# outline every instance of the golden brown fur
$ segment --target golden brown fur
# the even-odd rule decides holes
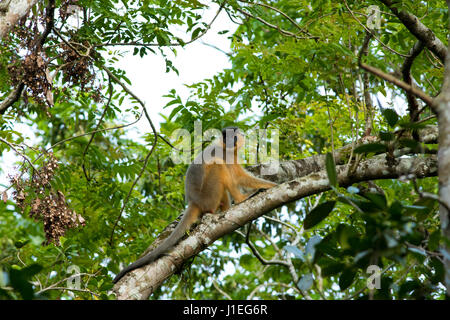
[[[244,145],[244,138],[237,128],[233,127],[222,130],[223,140],[208,146],[194,161],[189,167],[186,173],[185,184],[185,194],[188,205],[180,222],[169,237],[157,248],[120,272],[114,280],[115,284],[123,275],[132,270],[141,267],[155,260],[177,243],[191,226],[205,212],[215,213],[218,209],[225,211],[231,207],[230,195],[236,204],[246,200],[250,194],[241,193],[240,187],[252,189],[266,189],[277,185],[267,180],[257,178],[248,173],[238,162],[238,149]]]

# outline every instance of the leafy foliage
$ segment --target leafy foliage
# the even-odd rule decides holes
[[[397,74],[416,39],[380,1],[265,1],[252,4],[245,1],[211,1],[207,4],[194,0],[99,0],[39,1],[29,15],[0,44],[0,91],[2,103],[23,84],[17,100],[0,114],[0,154],[16,152],[20,162],[16,173],[29,180],[13,180],[13,186],[1,185],[0,220],[0,299],[111,299],[112,277],[122,266],[136,260],[166,225],[177,217],[184,207],[183,182],[186,165],[173,163],[171,146],[159,138],[155,145],[152,131],[136,140],[127,135],[135,120],[142,118],[142,104],[130,94],[131,82],[114,64],[130,47],[134,56],[159,55],[164,58],[167,72],[179,72],[167,54],[198,39],[209,30],[211,21],[203,20],[202,11],[211,8],[239,23],[235,32],[224,31],[219,34],[232,40],[228,55],[232,66],[202,82],[187,84],[191,94],[185,102],[174,89],[167,93],[166,115],[160,124],[159,135],[167,138],[179,127],[193,133],[195,120],[201,120],[203,130],[236,125],[244,130],[259,127],[280,130],[280,160],[302,159],[313,155],[327,155],[326,168],[332,190],[304,198],[276,209],[257,221],[249,237],[262,257],[292,264],[291,270],[282,263],[264,264],[253,254],[240,231],[225,236],[199,255],[155,292],[151,298],[224,299],[225,293],[233,299],[257,298],[262,299],[442,299],[444,270],[440,248],[444,241],[440,233],[437,201],[422,194],[437,194],[438,178],[369,181],[345,188],[337,184],[337,173],[332,152],[366,137],[370,141],[351,150],[353,163],[380,153],[386,153],[393,166],[398,152],[407,152],[408,156],[436,153],[436,145],[425,145],[414,137],[417,130],[438,123],[427,108],[421,113],[419,122],[413,123],[397,104],[405,103],[405,92],[358,68],[358,53],[364,41],[366,17],[361,14],[372,3],[381,7],[382,26],[363,59],[367,63],[388,73]],[[442,1],[414,1],[400,1],[399,6],[415,15],[443,41],[447,39],[448,12]],[[443,64],[426,48],[415,60],[411,72],[416,84],[432,97],[442,85]],[[40,205],[43,199],[56,199],[62,195],[64,201],[56,207],[82,216],[85,224],[59,230],[49,238],[47,225],[28,216],[62,217],[59,213],[45,216]],[[367,289],[368,268],[371,264],[381,268],[381,290]],[[54,155],[58,163],[40,190],[34,183],[37,171],[43,172]],[[69,288],[70,266],[76,266],[81,285],[76,291]],[[19,123],[33,130],[33,146],[28,146],[25,133],[16,128]],[[55,26],[39,46],[37,41],[50,20]],[[48,3],[57,7],[50,18]],[[345,3],[360,20],[355,20]],[[182,37],[175,31],[182,27]]]

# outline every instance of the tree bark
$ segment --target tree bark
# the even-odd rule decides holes
[[[444,78],[444,82],[439,96],[435,100],[438,116],[439,138],[438,163],[439,189],[439,198],[441,203],[440,208],[440,213],[441,231],[445,242],[443,248],[441,249],[444,257],[445,279],[445,284],[448,296],[450,296],[450,213],[448,209],[450,206],[450,55],[447,54],[445,65]],[[449,46],[449,53],[450,51],[450,44]]]
[[[147,298],[169,277],[182,267],[183,263],[193,256],[201,252],[219,238],[230,233],[249,222],[268,212],[285,204],[313,194],[320,193],[330,189],[326,170],[318,172],[294,179],[279,185],[255,196],[238,205],[234,206],[226,212],[217,214],[205,214],[198,225],[194,229],[187,238],[179,242],[167,255],[163,256],[154,262],[142,268],[137,269],[127,274],[112,288],[118,299],[142,300]],[[395,166],[388,166],[386,156],[382,154],[362,162],[351,176],[346,175],[348,169],[345,165],[337,166],[338,181],[339,185],[344,187],[358,182],[379,179],[391,179],[412,174],[418,178],[437,175],[437,163],[436,156],[424,157],[420,156],[408,158],[400,158]]]
[[[37,0],[7,0],[0,4],[0,40],[11,30],[13,26],[17,24],[17,22],[27,14],[32,7],[36,4]]]

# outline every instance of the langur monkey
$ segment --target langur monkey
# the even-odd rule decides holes
[[[236,204],[242,202],[251,195],[240,192],[240,187],[252,189],[267,189],[277,185],[272,182],[254,177],[243,168],[238,162],[238,149],[244,145],[244,137],[237,127],[229,127],[222,130],[222,139],[208,146],[196,158],[187,170],[185,181],[185,197],[188,205],[180,221],[170,236],[164,240],[162,244],[146,255],[119,272],[113,281],[115,283],[130,271],[146,265],[155,260],[177,243],[203,213],[214,213],[219,209],[224,211],[230,208],[230,194]]]

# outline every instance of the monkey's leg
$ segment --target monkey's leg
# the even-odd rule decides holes
[[[220,206],[221,211],[225,211],[229,209],[231,205],[229,195],[227,190],[224,190],[221,201]]]
[[[234,200],[234,203],[237,204],[241,202],[242,202],[248,198],[250,194],[243,194],[235,184],[231,184],[233,185],[228,186],[228,190]]]
[[[277,184],[270,181],[258,178],[252,176],[246,172],[244,172],[244,174],[240,177],[239,182],[240,185],[244,187],[255,189],[267,189],[276,186]]]
[[[208,212],[215,213],[219,207],[221,203],[225,189],[224,179],[222,171],[222,165],[213,164],[208,166],[203,181],[200,197],[197,201],[201,206],[204,212]]]

